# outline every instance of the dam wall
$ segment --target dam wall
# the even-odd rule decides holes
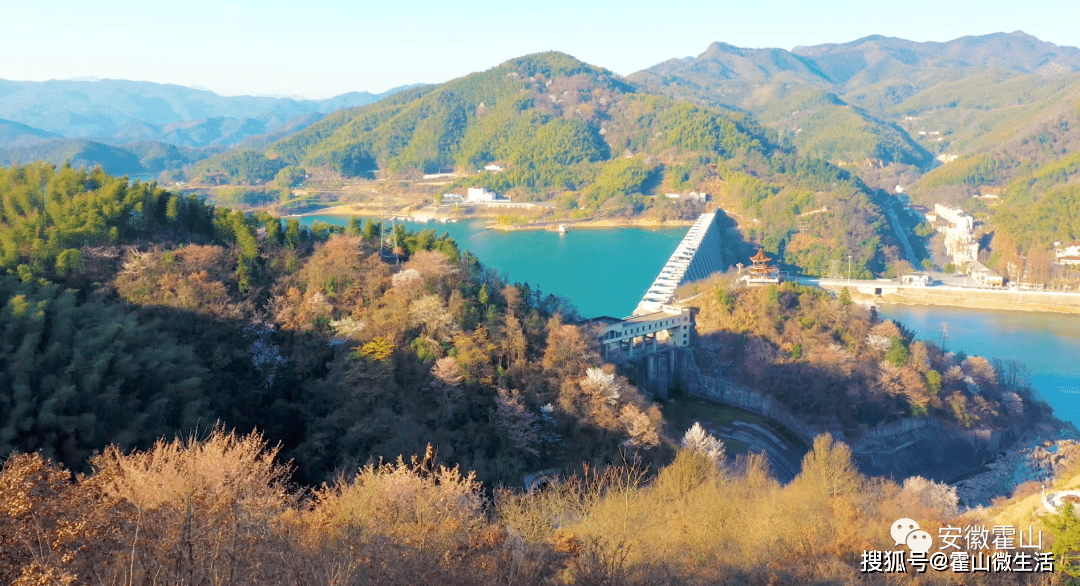
[[[643,297],[634,313],[641,314],[656,312],[663,305],[675,301],[675,291],[681,284],[706,278],[715,272],[724,270],[727,266],[723,259],[722,238],[722,231],[718,223],[718,213],[706,213],[700,215],[673,253]]]

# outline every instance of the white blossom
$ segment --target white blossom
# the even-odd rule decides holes
[[[693,426],[685,433],[680,444],[686,449],[700,453],[705,456],[718,465],[723,463],[726,449],[725,445],[722,440],[715,437],[709,433],[701,426],[699,422],[695,422]]]

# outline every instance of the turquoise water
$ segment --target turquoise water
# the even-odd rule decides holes
[[[602,315],[622,317],[630,314],[689,228],[663,229],[647,229],[625,228],[572,230],[563,235],[545,231],[524,231],[510,232],[486,229],[483,219],[444,224],[436,222],[423,223],[403,222],[407,229],[416,231],[432,227],[440,235],[447,231],[456,241],[461,249],[471,251],[485,267],[496,270],[511,282],[528,282],[532,288],[539,286],[544,294],[550,293],[570,298],[584,318]],[[316,220],[344,226],[349,218],[337,216],[307,216],[301,219],[307,226]]]
[[[915,333],[917,337],[941,344],[943,328],[946,333],[944,343],[947,350],[1008,360],[1015,359],[1024,365],[1032,385],[1053,408],[1058,417],[1080,426],[1080,315],[986,310],[933,306],[880,305],[879,312],[882,317],[897,320]]]
[[[541,231],[505,232],[485,229],[485,221],[475,220],[446,224],[405,222],[407,229],[435,228],[440,235],[447,231],[463,249],[471,250],[486,267],[499,271],[512,282],[527,282],[533,287],[571,299],[584,317],[607,315],[618,317],[629,315],[688,229],[576,229],[564,235]],[[920,338],[942,343],[942,323],[946,324],[945,348],[990,358],[1015,359],[1023,364],[1036,391],[1051,404],[1058,416],[1080,426],[1080,316],[938,307],[883,305],[878,309],[883,317],[900,321]],[[344,226],[346,218],[331,216],[308,216],[303,220],[307,225],[316,220]]]

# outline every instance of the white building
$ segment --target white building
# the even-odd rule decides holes
[[[1063,247],[1055,249],[1055,259],[1058,264],[1074,265],[1080,265],[1080,243],[1074,243]]]
[[[977,260],[979,248],[974,236],[974,218],[961,210],[939,204],[935,204],[935,213],[937,218],[946,223],[943,232],[945,236],[945,247],[953,263],[962,267],[973,261]]]
[[[484,166],[484,170],[495,173],[502,172],[504,168],[499,165],[493,163]]]
[[[470,187],[468,188],[466,201],[473,203],[487,203],[501,201],[507,201],[510,199],[483,188]]]
[[[968,274],[975,280],[978,285],[985,287],[1001,287],[1005,284],[1003,277],[994,271],[977,261],[972,261],[967,266]]]

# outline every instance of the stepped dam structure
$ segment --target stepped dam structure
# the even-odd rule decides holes
[[[635,315],[649,314],[659,311],[663,305],[669,304],[675,301],[675,290],[684,283],[702,279],[727,267],[722,255],[722,230],[718,224],[718,213],[705,213],[700,215],[671,256],[643,297],[634,312]]]

